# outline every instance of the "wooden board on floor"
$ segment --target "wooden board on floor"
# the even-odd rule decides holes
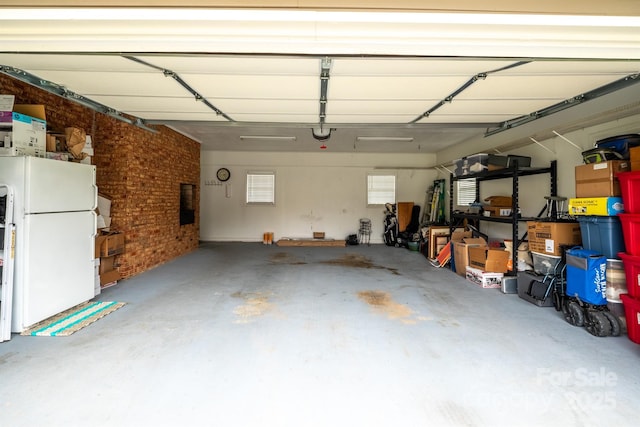
[[[321,239],[304,239],[281,239],[276,242],[277,246],[294,246],[299,247],[303,246],[307,247],[342,247],[346,246],[345,240]]]

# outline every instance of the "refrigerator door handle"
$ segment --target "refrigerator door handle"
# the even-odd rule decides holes
[[[92,184],[92,186],[94,190],[94,195],[93,210],[97,209],[98,205],[98,188],[96,184]]]
[[[93,231],[91,235],[91,238],[93,242],[93,245],[91,245],[90,260],[94,261],[96,257],[95,256],[95,241],[98,234],[97,229],[97,214],[94,209],[92,212],[91,210],[93,222]]]

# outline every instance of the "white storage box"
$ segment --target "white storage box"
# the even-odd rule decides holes
[[[501,288],[504,275],[503,273],[485,272],[479,269],[467,266],[466,269],[466,278],[470,281],[483,287],[484,288]]]

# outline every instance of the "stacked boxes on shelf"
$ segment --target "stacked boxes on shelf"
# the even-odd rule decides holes
[[[485,202],[487,202],[490,204],[483,206],[484,213],[483,211],[484,216],[499,217],[509,217],[512,215],[513,203],[513,198],[510,196],[492,196],[485,198]]]
[[[640,344],[640,171],[633,171],[619,174],[622,196],[625,212],[618,215],[620,217],[626,251],[619,253],[624,266],[627,292],[620,295],[623,304],[626,317],[628,336],[634,342]]]

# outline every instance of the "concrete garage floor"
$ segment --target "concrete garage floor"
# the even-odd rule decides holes
[[[0,345],[0,426],[508,426],[531,425],[593,426],[636,426],[640,417],[640,348],[625,337],[597,338],[565,322],[553,308],[539,308],[513,295],[505,295],[495,289],[483,289],[446,270],[434,269],[421,254],[380,245],[339,248],[285,248],[244,243],[206,243],[197,251],[105,290],[99,300],[128,302],[126,306],[69,337],[27,337],[14,335],[12,341]]]

